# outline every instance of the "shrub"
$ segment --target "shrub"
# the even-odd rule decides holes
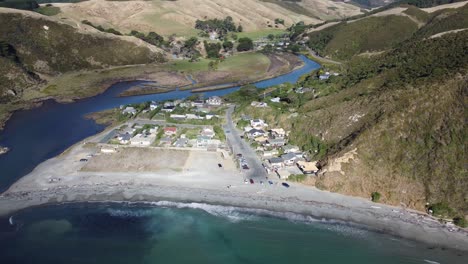
[[[371,195],[371,200],[374,202],[379,202],[380,198],[381,198],[381,194],[378,192],[373,192]]]
[[[307,175],[303,174],[291,174],[293,175],[289,175],[288,178],[289,181],[299,182],[303,182],[307,177]]]
[[[464,217],[458,216],[454,218],[453,217],[454,224],[463,228],[464,228],[468,227],[468,223],[467,221]]]
[[[436,203],[429,206],[428,209],[432,211],[432,213],[434,216],[443,217],[449,217],[453,216],[454,212],[452,208],[448,206],[448,204],[444,202],[438,202],[440,203]]]

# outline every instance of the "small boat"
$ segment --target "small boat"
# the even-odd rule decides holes
[[[11,224],[13,227],[14,223],[13,217],[12,215],[9,219],[10,226]]]

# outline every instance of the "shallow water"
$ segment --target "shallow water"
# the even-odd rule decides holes
[[[15,226],[10,226],[7,219],[1,219],[0,230],[0,263],[175,263],[361,263],[427,263],[431,261],[439,263],[468,263],[468,256],[450,250],[432,249],[420,244],[335,223],[327,223],[292,214],[282,216],[289,216],[293,221],[276,217],[264,211],[244,210],[237,208],[197,204],[158,203],[160,206],[117,204],[81,204],[54,206],[32,209],[17,214],[13,217]]]

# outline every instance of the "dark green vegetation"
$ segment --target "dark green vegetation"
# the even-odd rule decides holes
[[[215,18],[216,19],[211,19],[203,21],[201,20],[196,20],[195,25],[195,29],[199,29],[200,30],[206,34],[208,34],[212,32],[216,32],[221,40],[227,33],[232,32],[242,32],[243,30],[241,25],[237,26],[235,24],[233,21],[232,17],[229,16],[224,19],[223,20]]]
[[[250,38],[244,37],[245,38],[240,38],[238,39],[238,43],[237,50],[240,51],[245,51],[252,50],[253,48],[253,42]]]
[[[36,9],[34,11],[39,13],[43,15],[49,16],[53,16],[56,15],[60,13],[60,8],[58,7],[53,6],[49,4],[45,5],[47,6],[43,6]]]
[[[372,201],[377,203],[377,201],[378,203],[381,197],[381,194],[378,192],[373,192],[371,195],[371,199]]]
[[[219,42],[215,43],[209,43],[206,41],[204,41],[204,45],[207,55],[208,58],[217,58],[219,57],[219,53],[221,49],[221,45]]]
[[[82,23],[90,26],[102,32],[110,33],[116,35],[123,35],[120,32],[112,28],[110,28],[106,29],[99,25],[95,25],[89,21],[87,20],[83,20]]]
[[[39,7],[37,1],[33,0],[0,0],[0,7],[12,8],[19,9],[29,10],[33,10]]]
[[[468,27],[468,6],[466,6],[456,9],[447,9],[438,11],[431,14],[427,13],[416,7],[410,6],[404,13],[411,17],[393,15],[374,17],[368,17],[350,23],[343,22],[320,31],[312,32],[309,36],[308,46],[316,51],[322,56],[328,56],[340,60],[347,60],[356,55],[367,52],[381,52],[393,48],[414,36],[421,39],[429,37],[439,33]]]

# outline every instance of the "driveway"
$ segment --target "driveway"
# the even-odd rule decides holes
[[[236,127],[232,119],[232,114],[234,110],[235,106],[230,106],[226,112],[226,125],[223,126],[225,132],[228,146],[230,145],[232,147],[233,155],[241,153],[246,160],[250,169],[248,170],[242,170],[245,177],[249,179],[254,179],[257,183],[261,180],[265,181],[265,177],[267,176],[266,172],[262,165],[262,163],[253,149],[249,145],[246,141],[239,137],[244,134],[238,129]]]

